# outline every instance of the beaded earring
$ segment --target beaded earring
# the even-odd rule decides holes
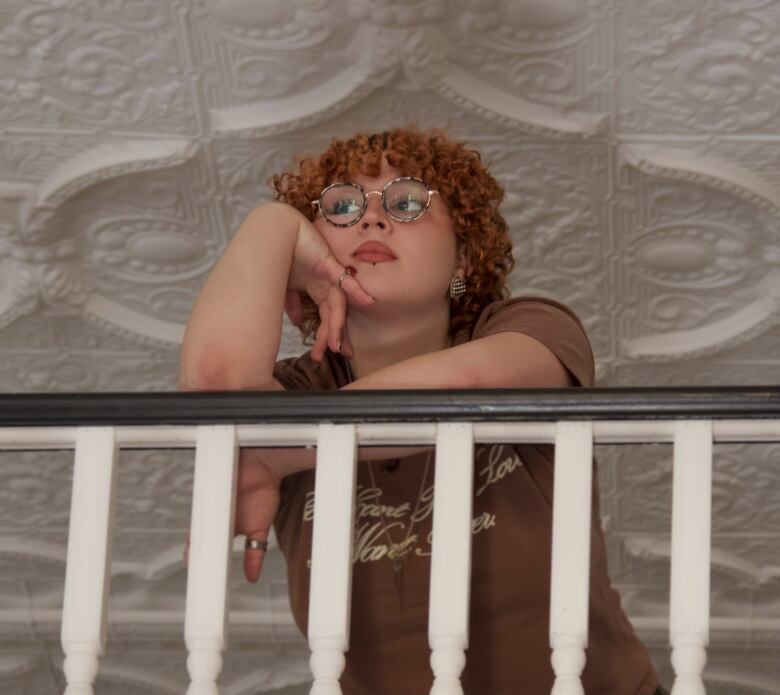
[[[450,283],[449,292],[449,297],[452,299],[457,299],[461,297],[465,294],[467,289],[464,280],[460,278],[456,273],[452,278]]]

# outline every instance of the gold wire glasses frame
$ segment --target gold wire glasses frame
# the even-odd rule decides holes
[[[365,191],[362,186],[354,182],[342,183],[335,183],[325,187],[322,191],[319,198],[311,203],[313,207],[317,207],[319,214],[331,224],[340,227],[349,227],[357,223],[364,216],[368,203],[368,197],[373,194],[380,195],[381,204],[388,216],[397,221],[404,222],[411,222],[420,218],[429,208],[432,195],[439,194],[437,190],[432,190],[422,180],[415,177],[399,177],[388,182],[381,190]],[[395,183],[409,181],[421,184],[427,190],[427,197],[424,207],[418,213],[411,217],[400,217],[393,213],[387,206],[385,192]],[[352,187],[361,193],[363,198],[362,208],[354,219],[345,223],[333,221],[323,210],[320,202],[328,192],[337,187]]]

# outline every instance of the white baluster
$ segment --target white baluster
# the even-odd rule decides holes
[[[708,421],[679,421],[676,425],[674,448],[670,614],[670,641],[672,648],[671,660],[676,674],[672,695],[706,695],[702,674],[706,661],[706,649],[709,639],[712,461],[712,423]]]
[[[551,660],[556,677],[551,695],[585,695],[580,677],[586,661],[585,650],[588,640],[588,609],[589,597],[593,432],[591,422],[558,422],[555,449],[550,625]]]
[[[460,677],[466,662],[465,651],[468,647],[468,640],[471,568],[473,463],[473,425],[469,423],[441,423],[437,429],[429,613],[429,643],[432,650],[431,661],[434,678],[431,695],[463,695]]]
[[[222,426],[199,426],[197,433],[185,619],[185,640],[189,654],[187,664],[191,681],[186,695],[218,695],[219,691],[216,681],[222,667],[222,654],[227,638],[228,592],[233,533],[238,449],[234,425]]]
[[[65,695],[93,695],[93,684],[98,671],[99,657],[104,651],[107,601],[109,590],[117,450],[114,428],[83,427],[78,430],[76,440],[61,635],[61,640],[65,656],[63,668],[66,678]]]
[[[341,695],[339,680],[345,665],[344,653],[349,646],[353,539],[356,474],[356,429],[354,425],[320,425],[318,436],[311,569],[310,599],[308,623],[308,640],[311,651],[310,664],[314,680],[309,695]]]

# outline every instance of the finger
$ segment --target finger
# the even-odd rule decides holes
[[[311,353],[312,359],[318,362],[322,361],[328,342],[328,337],[329,309],[326,301],[319,305],[320,317],[320,324],[317,329],[314,344]]]
[[[293,325],[298,326],[302,323],[304,317],[301,297],[298,290],[287,290],[285,297],[284,310]]]
[[[337,353],[342,351],[342,334],[346,319],[346,295],[340,290],[334,287],[329,291],[328,300],[328,306],[330,311],[329,318],[329,326],[328,345],[333,352]]]
[[[345,275],[340,284],[340,289],[357,303],[362,306],[370,306],[376,301],[362,286],[356,278],[352,275]],[[338,277],[342,277],[340,272],[335,284],[338,285]]]
[[[266,551],[258,549],[246,549],[244,555],[244,571],[245,577],[250,583],[255,583],[259,580]]]
[[[244,572],[246,580],[252,583],[256,583],[259,579],[262,569],[265,552],[261,550],[246,550],[244,557]]]
[[[350,337],[348,327],[348,325],[345,321],[342,333],[342,354],[349,358],[354,358],[354,352]]]
[[[346,274],[347,267],[343,265],[331,254],[325,259],[324,264],[325,270],[333,285],[339,288],[360,305],[367,306],[373,304],[375,300],[362,286],[354,274]]]

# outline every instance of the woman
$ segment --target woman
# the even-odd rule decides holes
[[[181,386],[190,389],[338,389],[556,387],[593,385],[593,356],[581,323],[565,306],[539,298],[506,299],[505,280],[513,265],[506,223],[497,209],[504,192],[482,164],[479,154],[438,131],[399,130],[335,141],[319,156],[301,160],[296,172],[273,177],[277,201],[250,212],[199,295],[187,329],[182,352]],[[465,693],[477,695],[538,695],[549,692],[554,680],[548,644],[552,475],[551,446],[476,446],[470,646],[462,679]],[[426,630],[433,474],[430,449],[366,449],[360,451],[353,588],[351,642],[341,686],[346,694],[427,693],[431,682]],[[235,532],[247,535],[246,578],[257,581],[272,522],[288,566],[291,606],[298,626],[306,633],[314,457],[311,451],[243,450],[240,465]],[[637,639],[609,582],[596,498],[593,508],[589,646],[583,681],[588,695],[651,695],[662,692],[644,646]],[[314,344],[302,357],[276,362],[284,310]]]

